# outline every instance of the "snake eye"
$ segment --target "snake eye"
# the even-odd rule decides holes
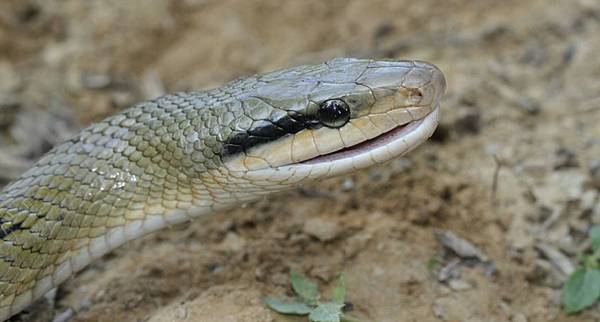
[[[338,128],[343,126],[349,121],[350,117],[350,109],[348,105],[343,100],[339,99],[330,99],[332,100],[327,100],[321,103],[317,112],[317,116],[320,122],[326,126],[332,128]]]

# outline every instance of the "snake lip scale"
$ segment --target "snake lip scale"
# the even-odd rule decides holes
[[[175,93],[137,104],[83,129],[74,137],[52,149],[23,174],[0,192],[0,321],[5,321],[97,259],[127,242],[165,227],[258,199],[266,194],[285,190],[309,180],[319,180],[346,174],[391,160],[413,150],[433,134],[440,117],[440,101],[447,85],[443,73],[435,66],[422,61],[337,58],[320,64],[299,66],[263,74],[245,77],[211,90]]]

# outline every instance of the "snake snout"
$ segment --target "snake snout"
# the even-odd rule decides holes
[[[425,96],[422,101],[426,104],[430,104],[434,107],[438,105],[446,89],[446,80],[442,71],[436,65],[421,61],[415,61],[415,64],[419,69],[427,71],[427,77],[423,78],[414,78],[413,82],[421,82],[419,83],[412,84],[419,88],[423,96]]]

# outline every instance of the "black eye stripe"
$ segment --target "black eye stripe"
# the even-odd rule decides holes
[[[285,116],[273,122],[276,124],[276,125],[285,130],[289,133],[296,133],[300,131],[305,128],[303,124],[304,123],[299,122],[294,118],[289,116]]]
[[[313,119],[296,112],[291,112],[276,120],[265,120],[257,123],[257,125],[245,132],[239,132],[230,137],[224,144],[223,156],[229,156],[237,154],[256,146],[266,143],[274,141],[284,136],[297,133],[306,128],[317,128],[321,125],[317,120]]]
[[[269,138],[278,138],[284,135],[289,132],[283,128],[267,120],[263,120],[257,125],[253,129],[251,135]]]
[[[306,129],[315,129],[324,126],[332,128],[338,128],[346,124],[350,118],[350,109],[346,102],[340,99],[333,99],[322,102],[319,106],[316,115],[310,116],[294,111],[289,111],[280,118],[272,120],[264,120],[256,122],[251,129],[245,132],[239,132],[234,134],[224,143],[223,156],[229,156],[237,154],[256,146],[274,141],[284,136],[294,134]]]
[[[244,150],[242,146],[234,144],[225,143],[224,146],[223,152],[223,156],[229,156],[236,155],[243,152]]]

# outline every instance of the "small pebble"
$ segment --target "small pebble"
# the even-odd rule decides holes
[[[473,288],[473,286],[469,283],[461,279],[450,279],[448,283],[449,287],[455,291],[464,291]]]
[[[437,233],[438,240],[447,248],[451,250],[455,253],[462,258],[474,258],[479,260],[482,262],[486,262],[488,258],[480,249],[468,241],[459,237],[453,233],[449,231],[441,231]]]
[[[554,167],[556,170],[568,168],[573,168],[578,167],[578,163],[575,152],[570,149],[564,147],[560,147],[556,152],[556,159]]]
[[[96,89],[94,90],[104,89],[111,85],[112,81],[111,77],[109,75],[101,74],[82,74],[81,77],[81,83],[83,87],[90,89]]]
[[[542,253],[542,255],[545,257],[562,273],[566,276],[570,275],[575,269],[575,267],[568,257],[563,254],[560,250],[549,244],[540,242],[534,246]]]
[[[346,192],[348,191],[352,191],[354,189],[355,185],[354,180],[351,178],[344,178],[344,180],[342,182],[342,190]]]
[[[540,103],[536,100],[532,98],[528,97],[519,97],[515,99],[515,101],[516,105],[522,109],[530,115],[535,115],[540,113],[541,109]]]
[[[186,307],[179,307],[176,312],[176,318],[180,319],[184,319],[188,317],[188,311]]]
[[[234,252],[238,252],[244,249],[244,248],[246,244],[245,240],[237,234],[233,232],[228,232],[226,236],[221,245],[223,249]]]
[[[306,221],[303,228],[303,232],[309,235],[314,237],[323,242],[331,240],[337,237],[341,230],[337,223],[331,220],[327,220],[320,218],[311,218]]]
[[[454,259],[443,267],[440,270],[438,274],[438,280],[441,281],[446,281],[446,280],[458,278],[460,275],[460,267],[461,261],[458,259]]]
[[[582,195],[580,199],[580,208],[584,211],[588,211],[593,209],[596,205],[597,204],[598,192],[593,190],[586,190]]]

